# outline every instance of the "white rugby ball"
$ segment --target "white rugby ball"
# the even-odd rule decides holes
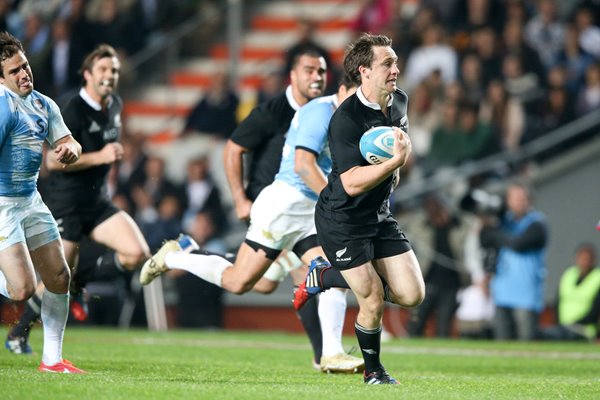
[[[393,128],[386,126],[379,126],[370,129],[363,134],[360,140],[359,145],[360,151],[365,160],[371,164],[380,164],[393,156],[394,137],[395,135]]]

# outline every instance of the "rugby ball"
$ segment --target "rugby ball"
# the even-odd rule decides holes
[[[395,135],[393,128],[386,126],[379,126],[367,130],[362,136],[359,143],[359,148],[361,153],[365,160],[371,164],[380,164],[393,156],[394,137]]]

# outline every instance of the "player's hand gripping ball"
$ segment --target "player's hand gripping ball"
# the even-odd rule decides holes
[[[370,129],[363,134],[359,143],[359,148],[362,155],[370,164],[379,164],[393,157],[394,151],[394,141],[395,133],[392,127],[386,126],[379,126]]]

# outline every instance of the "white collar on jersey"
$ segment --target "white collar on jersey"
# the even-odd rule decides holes
[[[357,90],[356,94],[360,101],[366,106],[375,110],[381,110],[380,104],[376,103],[370,102],[365,96],[362,91],[362,84]],[[387,105],[388,107],[392,105],[393,100],[393,96],[390,95],[390,98]]]
[[[81,87],[79,93],[80,97],[91,107],[95,110],[97,111],[101,111],[102,109],[102,105],[93,99],[91,97],[87,92],[84,87]],[[112,101],[112,97],[109,97],[108,102],[109,106]]]
[[[294,110],[294,111],[298,111],[301,107],[295,100],[293,96],[292,90],[292,86],[290,84],[286,89],[286,97],[290,105]]]

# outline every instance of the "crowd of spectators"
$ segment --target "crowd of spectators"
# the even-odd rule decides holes
[[[364,31],[385,34],[392,37],[401,73],[398,86],[408,92],[410,100],[409,115],[413,155],[403,181],[429,176],[442,168],[453,167],[503,151],[516,152],[524,145],[581,116],[600,109],[600,2],[592,0],[475,0],[421,1],[363,0],[360,13],[349,27],[357,35]],[[133,54],[181,19],[191,1],[97,0],[0,0],[0,28],[9,30],[23,41],[36,74],[36,89],[58,98],[80,84],[76,69],[82,56],[100,41],[113,45],[125,56]],[[124,132],[122,138],[125,153],[122,161],[112,174],[112,189],[116,202],[133,216],[143,230],[153,251],[164,239],[173,237],[178,231],[196,232],[197,240],[231,251],[231,242],[221,240],[235,223],[233,214],[225,198],[227,187],[210,173],[219,170],[217,150],[208,155],[204,151],[189,162],[185,179],[178,182],[171,181],[165,172],[165,160],[153,153],[146,153],[145,135]],[[458,292],[468,274],[482,289],[485,284],[481,274],[462,269],[465,249],[455,248],[455,237],[474,227],[471,220],[463,227],[464,217],[449,208],[445,200],[430,197],[423,204],[422,227],[428,238],[428,284],[441,295],[432,301],[431,310],[418,310],[410,331],[422,335],[426,318],[434,310],[436,301],[447,306],[443,296]],[[204,136],[221,143],[227,139],[239,121],[240,94],[231,86],[226,74],[216,74],[211,87],[190,113],[180,137]],[[260,101],[284,90],[286,74],[270,71],[257,95]],[[320,45],[318,26],[308,19],[302,19],[298,33],[298,45],[312,43],[326,53],[326,49]],[[439,322],[438,335],[449,335],[450,328],[447,320]],[[173,276],[178,286],[194,288],[195,283],[184,283],[181,276]],[[335,59],[327,54],[332,72],[342,70]],[[190,317],[181,316],[184,325],[193,324]],[[452,282],[452,287],[439,288],[441,282]],[[282,53],[282,65],[290,57]]]

